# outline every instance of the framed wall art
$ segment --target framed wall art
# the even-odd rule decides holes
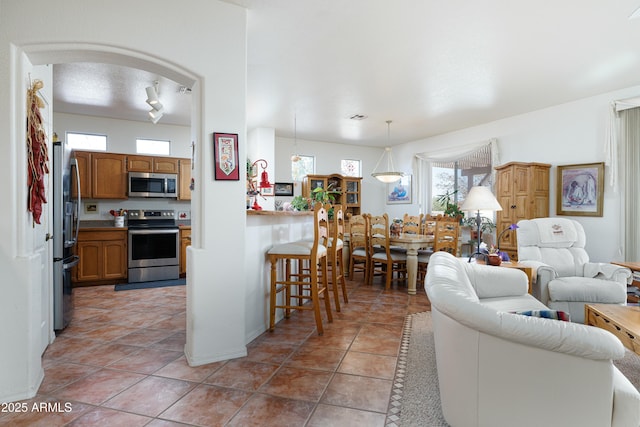
[[[260,194],[263,196],[274,196],[274,186],[270,186],[272,187],[268,187],[260,188]]]
[[[239,180],[238,144],[238,134],[220,133],[213,133],[214,155],[214,176],[216,180]]]
[[[387,184],[386,204],[408,204],[412,203],[412,194],[411,175],[404,175],[400,180],[393,183]]]
[[[598,163],[557,166],[557,190],[556,215],[579,216],[586,216],[603,217],[604,173],[604,162]]]
[[[294,191],[293,184],[294,183],[280,183],[276,182],[274,186],[274,190],[275,196],[293,196]]]

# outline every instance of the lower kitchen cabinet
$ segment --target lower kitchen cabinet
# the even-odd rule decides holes
[[[127,230],[94,230],[87,231],[80,230],[78,238],[77,250],[80,260],[76,267],[74,277],[76,282],[82,283],[94,281],[96,282],[123,279],[127,277]]]
[[[186,255],[187,247],[191,245],[191,228],[190,227],[186,228],[180,228],[180,252],[179,271],[181,276],[186,274],[187,269],[186,262]]]

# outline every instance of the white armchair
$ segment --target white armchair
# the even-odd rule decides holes
[[[518,261],[534,268],[533,295],[550,308],[568,312],[573,322],[584,323],[584,305],[592,303],[626,304],[626,284],[631,282],[632,273],[629,269],[608,263],[591,263],[585,249],[586,237],[582,225],[575,220],[554,217],[519,221],[517,230],[518,252]]]

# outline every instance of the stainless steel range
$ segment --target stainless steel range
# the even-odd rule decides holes
[[[128,279],[129,283],[175,279],[179,278],[179,229],[176,224],[174,210],[128,210]]]

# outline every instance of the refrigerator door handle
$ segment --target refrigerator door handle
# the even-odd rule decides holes
[[[79,256],[75,255],[74,254],[72,262],[67,263],[63,264],[63,270],[68,270],[72,268],[78,264],[80,259]]]

